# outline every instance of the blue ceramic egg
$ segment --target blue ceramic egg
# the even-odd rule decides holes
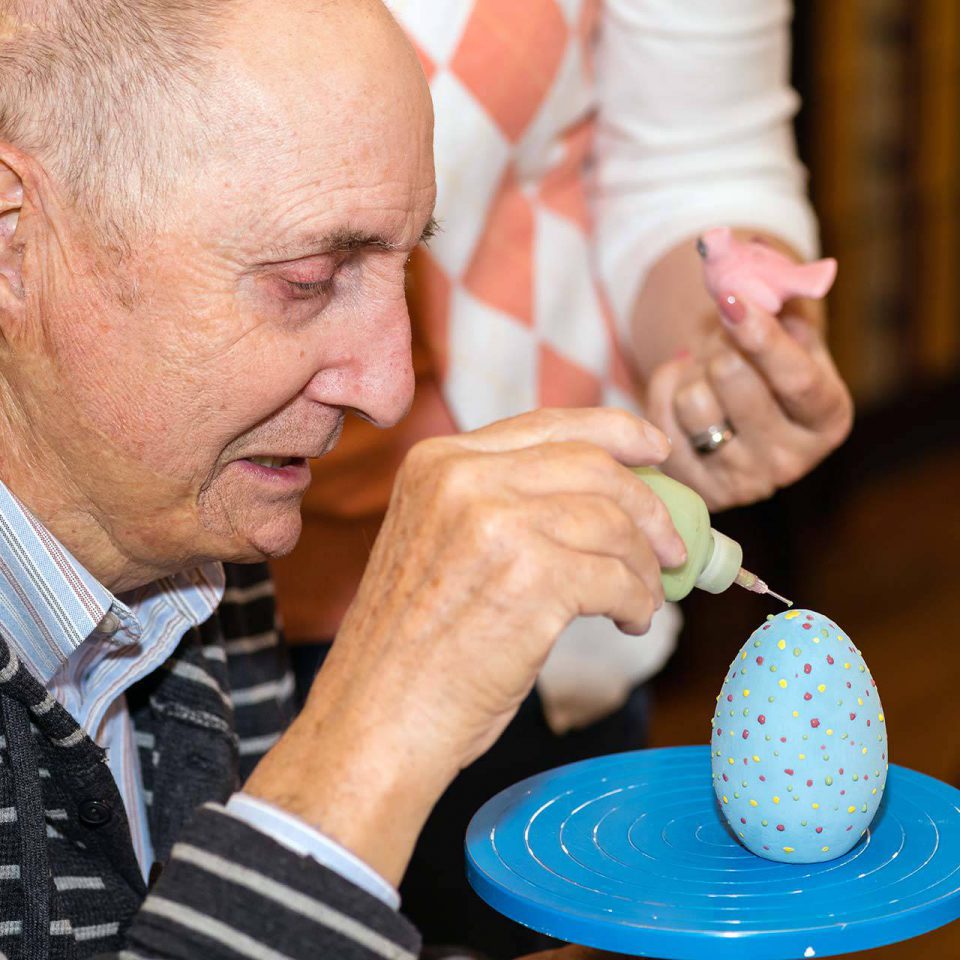
[[[858,649],[832,621],[813,611],[793,610],[771,617],[752,634],[731,665],[717,701],[712,727],[712,772],[715,791],[724,817],[745,847],[758,856],[777,861],[807,863],[830,860],[849,852],[866,832],[880,805],[887,777],[888,751],[885,719],[875,683]]]

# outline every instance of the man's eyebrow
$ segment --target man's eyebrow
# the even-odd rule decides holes
[[[388,251],[403,250],[403,246],[392,242],[383,236],[345,228],[339,228],[325,234],[307,236],[288,243],[269,246],[267,253],[278,260],[293,256],[304,256],[313,253],[335,253],[367,248],[376,248]],[[439,232],[439,225],[435,217],[431,216],[419,238],[418,244],[427,242]]]

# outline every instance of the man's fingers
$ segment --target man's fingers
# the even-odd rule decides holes
[[[605,497],[628,517],[649,541],[662,566],[677,566],[685,560],[685,547],[674,526],[665,505],[637,475],[598,447],[582,443],[551,443],[517,452],[513,455],[512,468],[506,480],[511,490],[526,496],[569,495],[592,495]],[[490,466],[494,466],[496,461],[491,457]]]
[[[806,328],[804,338],[810,346],[803,344],[785,328],[779,319],[744,300],[735,300],[736,308],[727,303],[723,312],[725,325],[735,345],[755,366],[764,378],[777,401],[792,420],[811,429],[817,429],[823,424],[843,414],[849,403],[848,394],[825,349],[820,348],[819,339],[812,341]]]
[[[650,542],[631,516],[612,500],[599,495],[561,494],[534,501],[540,533],[566,549],[585,554],[605,556],[622,561],[645,585],[659,609],[664,600],[661,576],[661,566]]]
[[[603,556],[594,556],[575,553],[569,557],[568,568],[577,572],[567,587],[574,602],[573,616],[604,616],[612,620],[626,633],[640,635],[647,631],[658,604],[645,583],[621,560]]]
[[[507,452],[547,443],[577,442],[590,443],[602,448],[621,463],[636,466],[660,463],[669,455],[670,443],[663,433],[647,421],[627,411],[613,408],[552,409],[546,408],[505,420],[459,436],[456,441],[470,449],[492,452]]]

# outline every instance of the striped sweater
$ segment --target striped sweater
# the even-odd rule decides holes
[[[0,637],[0,952],[10,960],[75,960],[102,955],[117,960],[206,960],[332,958],[413,960],[419,944],[414,928],[387,906],[308,857],[302,857],[227,813],[222,805],[292,719],[292,687],[275,625],[272,589],[264,567],[227,567],[227,593],[215,617],[188,633],[166,665],[131,688],[127,697],[137,737],[155,859],[149,894],[136,859],[124,808],[104,753],[23,666],[4,638]]]

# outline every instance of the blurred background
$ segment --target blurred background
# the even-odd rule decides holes
[[[875,677],[887,717],[892,760],[960,786],[960,316],[960,0],[796,0],[794,81],[805,102],[796,128],[821,224],[823,251],[839,259],[839,276],[830,300],[832,350],[857,400],[858,419],[849,443],[806,480],[758,507],[721,514],[716,525],[743,543],[747,565],[796,602],[829,615],[855,639]],[[652,746],[707,742],[713,703],[728,665],[747,636],[775,606],[739,590],[719,597],[694,596],[684,603],[686,623],[677,655],[657,681]],[[851,956],[899,960],[960,958],[960,922],[911,942]]]

